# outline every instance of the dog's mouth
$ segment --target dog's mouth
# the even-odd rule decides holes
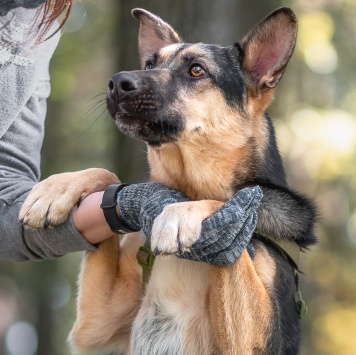
[[[152,146],[159,146],[164,143],[175,141],[177,138],[178,128],[176,122],[173,125],[168,115],[162,117],[162,113],[161,106],[158,99],[152,94],[141,94],[143,95],[132,97],[128,96],[120,99],[114,98],[108,94],[107,99],[107,108],[109,113],[114,120],[116,125],[121,132],[131,137],[142,140]]]
[[[133,129],[135,133],[137,128],[147,126],[154,121],[155,114],[159,106],[153,95],[145,94],[140,96],[128,97],[129,96],[120,99],[107,95],[107,108],[109,113],[114,120],[119,129],[126,131],[122,133],[128,133],[127,130]]]

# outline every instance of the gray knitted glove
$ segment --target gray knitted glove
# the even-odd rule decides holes
[[[205,262],[216,265],[229,265],[235,262],[238,257],[246,247],[252,258],[255,253],[251,241],[252,235],[257,223],[257,210],[262,197],[262,190],[258,187],[244,188],[236,194],[209,218],[203,222],[200,236],[198,241],[192,245],[189,252],[185,252],[179,256],[186,259]],[[150,240],[153,223],[155,219],[163,210],[166,205],[179,202],[190,201],[187,197],[177,191],[155,183],[143,183],[145,184],[130,185],[126,187],[119,192],[118,199],[120,211],[123,218],[130,228],[137,231],[142,229],[146,235]]]
[[[191,247],[189,252],[183,253],[180,257],[187,259],[198,261],[202,261],[211,264],[224,266],[233,264],[246,247],[252,259],[255,255],[255,251],[251,239],[257,224],[257,211],[263,195],[261,189],[257,186],[249,188],[244,188],[231,197],[223,206],[210,217],[203,221],[200,237]]]
[[[142,184],[129,185],[121,190],[118,195],[118,202],[121,214],[121,215],[125,221],[132,230],[137,231],[142,229],[147,237],[150,239],[153,223],[155,219],[162,211],[165,206],[174,203],[188,201],[190,200],[178,191],[171,189],[161,184],[155,183],[140,183]]]

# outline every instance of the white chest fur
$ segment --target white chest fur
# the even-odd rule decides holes
[[[141,308],[134,322],[131,338],[131,353],[136,355],[147,354],[147,348],[150,354],[210,354],[210,335],[207,304],[208,285],[208,270],[206,264],[180,259],[175,256],[160,256],[156,258],[155,263]]]

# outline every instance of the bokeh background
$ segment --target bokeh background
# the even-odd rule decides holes
[[[303,321],[303,355],[356,355],[356,163],[356,0],[301,0],[289,1],[261,0],[182,0],[178,1],[84,0],[75,4],[51,65],[52,87],[43,151],[42,178],[57,172],[73,171],[90,167],[104,167],[117,173],[121,180],[130,183],[144,181],[149,177],[144,145],[121,135],[115,128],[105,111],[104,97],[108,80],[116,71],[138,69],[137,42],[138,23],[129,15],[133,7],[143,7],[158,14],[172,24],[188,42],[200,41],[227,45],[242,38],[243,34],[257,21],[279,6],[291,6],[299,18],[299,36],[295,53],[277,90],[276,99],[269,111],[275,122],[278,142],[291,186],[314,198],[318,204],[321,218],[318,228],[319,245],[303,257],[303,276],[302,289],[310,311]],[[82,255],[78,253],[52,261],[18,263],[0,262],[0,354],[13,355],[65,355],[70,353],[66,338],[75,316],[76,280]]]

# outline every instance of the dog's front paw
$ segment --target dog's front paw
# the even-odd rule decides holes
[[[103,190],[109,185],[120,182],[116,175],[104,169],[93,168],[81,171],[53,175],[37,184],[31,191],[20,210],[19,219],[26,227],[41,228],[47,228],[64,222],[75,205],[79,205],[81,200],[91,193]]]
[[[154,221],[151,236],[151,247],[155,254],[181,254],[189,249],[198,239],[200,235],[203,220],[211,216],[216,210],[222,206],[222,202],[210,200],[203,200],[201,201],[193,201],[177,203],[165,206],[162,212]]]

